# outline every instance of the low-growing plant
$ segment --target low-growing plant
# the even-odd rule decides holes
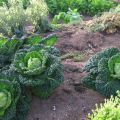
[[[30,4],[27,8],[26,11],[27,9],[27,13],[29,16],[29,21],[31,21],[35,27],[35,32],[39,33],[43,32],[48,31],[51,29],[48,19],[48,8],[44,0],[30,0]]]
[[[103,103],[101,103],[99,108],[97,103],[96,105],[96,109],[91,111],[94,113],[88,115],[88,119],[89,118],[92,120],[119,120],[120,118],[120,92],[118,91],[117,90],[117,95],[118,96],[114,97],[112,95],[110,99],[105,99],[105,103],[101,104]]]
[[[3,4],[3,6],[0,6],[0,33],[3,33],[3,35],[11,37],[11,36],[16,35],[18,37],[22,37],[25,33],[25,26],[27,19],[27,13],[26,15],[24,8],[23,10],[23,5],[21,0],[8,0],[9,8],[8,7],[6,4]]]
[[[20,85],[19,84],[14,78],[14,77],[2,74],[1,72],[0,74],[0,87],[1,85],[0,90],[0,119],[3,120],[21,120],[22,117],[22,120],[24,120],[27,114],[28,114],[29,108],[28,101],[24,99],[28,99],[28,97],[26,97],[25,92],[21,91]],[[27,91],[26,94],[28,94]],[[23,107],[23,108],[20,107],[24,106]],[[20,108],[19,110],[17,109]],[[13,79],[15,80],[12,80]],[[22,115],[24,116],[21,116]]]
[[[100,52],[99,52],[89,59],[85,66],[83,70],[90,73],[85,77],[84,77],[82,81],[85,86],[89,88],[93,89],[99,92],[104,96],[110,97],[112,95],[116,95],[116,91],[119,90],[120,90],[120,80],[119,82],[120,76],[120,71],[119,73],[120,65],[120,50],[115,47],[109,47],[111,48],[106,48],[106,49]]]
[[[62,11],[65,12],[69,11],[68,10],[68,8],[73,9],[78,9],[79,12],[82,13],[90,15],[100,14],[105,11],[109,11],[109,9],[114,7],[114,3],[112,1],[106,0],[101,0],[103,1],[99,0],[49,0],[51,1],[47,0],[45,1],[47,2],[49,9],[50,13],[54,15],[57,14]]]
[[[27,86],[31,86],[33,87],[32,92],[33,90],[34,94],[38,95],[41,97],[45,97],[49,96],[52,91],[57,87],[59,86],[59,85],[63,80],[63,76],[61,70],[62,72],[63,67],[62,67],[60,59],[58,59],[59,53],[59,52],[56,48],[52,48],[47,46],[47,47],[43,45],[34,45],[27,50],[25,48],[20,50],[16,54],[11,68],[13,72],[14,69],[15,71],[16,72],[14,73],[19,74],[19,82],[24,85]]]
[[[0,92],[0,119],[3,120],[25,120],[25,119],[29,112],[29,103],[31,100],[31,92],[38,96],[42,98],[47,98],[50,96],[54,89],[56,89],[64,79],[63,72],[63,66],[59,57],[60,53],[58,49],[52,46],[55,42],[57,39],[57,35],[53,34],[43,38],[40,36],[36,35],[27,37],[25,36],[20,39],[21,38],[14,39],[2,38],[0,41],[0,87],[1,85]]]
[[[77,21],[81,22],[84,20],[82,18],[84,17],[78,13],[77,10],[78,9],[71,10],[69,7],[69,11],[67,13],[63,12],[61,12],[57,15],[55,15],[53,19],[52,24],[57,24],[57,23],[61,18],[63,21],[63,23],[75,22],[79,22]]]
[[[87,0],[89,1],[88,8],[90,10],[87,11],[88,15],[92,15],[101,14],[101,12],[109,11],[111,7],[112,9],[114,6],[113,2],[112,2],[108,0]]]

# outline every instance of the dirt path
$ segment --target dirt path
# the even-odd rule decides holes
[[[42,100],[36,97],[33,97],[33,99],[30,105],[31,107],[30,113],[27,119],[28,120],[88,120],[87,117],[88,113],[92,111],[90,110],[95,108],[95,104],[98,103],[103,102],[104,99],[99,93],[89,89],[85,88],[82,83],[81,80],[85,75],[86,73],[83,72],[82,69],[89,57],[90,57],[98,51],[99,51],[109,46],[116,46],[120,49],[120,34],[117,33],[113,35],[104,35],[100,33],[89,33],[78,28],[71,28],[66,31],[62,31],[56,32],[58,36],[58,39],[55,45],[56,47],[60,49],[62,55],[64,55],[69,52],[76,52],[80,54],[83,53],[87,52],[88,53],[86,57],[81,61],[76,61],[72,58],[67,58],[63,60],[62,61],[65,67],[65,79],[64,83],[62,83],[60,87],[56,89],[50,98],[46,100]]]

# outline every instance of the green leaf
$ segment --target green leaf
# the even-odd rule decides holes
[[[25,41],[25,44],[30,44],[31,45],[38,44],[42,39],[42,37],[37,35],[33,35],[35,36],[31,36],[27,38],[23,41]]]
[[[108,62],[109,72],[110,70],[111,74],[117,74],[118,73],[119,75],[119,70],[117,70],[115,69],[119,67],[117,65],[115,68],[116,63],[118,65],[117,63],[120,63],[120,53],[119,53],[115,55],[110,58]]]
[[[52,34],[42,39],[39,43],[40,44],[48,45],[49,46],[53,46],[57,39],[57,35],[56,34]]]
[[[120,52],[118,49],[119,48],[114,47],[110,47],[108,48],[107,48],[99,52],[90,58],[83,69],[84,71],[88,72],[93,71],[91,72],[97,73],[98,71],[98,65],[99,61],[103,58],[110,58]]]
[[[52,21],[52,24],[57,24],[58,18],[58,17],[59,16],[55,15]]]

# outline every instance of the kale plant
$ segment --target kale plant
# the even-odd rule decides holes
[[[93,89],[99,92],[104,96],[110,97],[112,95],[116,95],[116,91],[119,90],[120,90],[120,51],[115,47],[109,47],[111,48],[106,48],[106,49],[96,54],[91,58],[88,61],[83,70],[90,73],[85,77],[84,77],[82,81],[85,86],[89,88]]]

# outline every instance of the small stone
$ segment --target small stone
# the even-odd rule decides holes
[[[52,106],[52,110],[55,111],[56,111],[56,106]]]

